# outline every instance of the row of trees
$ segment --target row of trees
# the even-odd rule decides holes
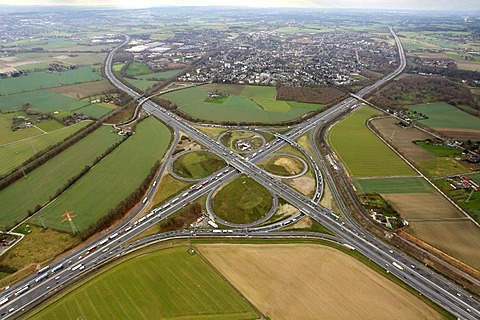
[[[72,177],[68,179],[66,183],[61,187],[57,189],[55,193],[49,196],[49,202],[59,196],[71,186],[90,170],[91,168],[97,164],[114,150],[130,136],[124,136],[123,140],[118,141],[112,145],[102,154],[96,157],[93,162],[89,165],[85,165],[83,169],[79,173]],[[42,205],[37,204],[33,210],[28,210],[28,216],[31,216],[42,208]]]

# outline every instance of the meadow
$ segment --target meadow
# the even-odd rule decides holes
[[[235,223],[249,223],[258,220],[268,213],[272,205],[272,201],[271,196],[267,189],[252,179],[242,175],[222,187],[215,195],[212,200],[212,208],[217,216],[227,221]]]
[[[136,76],[137,79],[146,80],[152,80],[154,81],[160,79],[167,79],[173,76],[182,70],[180,69],[174,69],[172,70],[171,70],[160,72],[153,73]]]
[[[85,106],[87,103],[81,101],[70,97],[44,90],[37,90],[28,92],[15,94],[4,96],[0,96],[0,110],[11,111],[21,110],[25,104],[30,104],[33,108],[45,113],[61,110],[71,111]]]
[[[154,118],[148,118],[137,125],[135,133],[95,166],[87,173],[53,202],[38,213],[45,218],[46,225],[57,230],[71,232],[69,224],[62,224],[59,218],[65,210],[74,211],[78,216],[75,220],[75,224],[78,230],[83,230],[107,213],[130,194],[135,191],[148,174],[156,161],[161,160],[170,142],[171,135],[168,128]]]
[[[2,205],[0,208],[0,229],[5,230],[5,226],[12,226],[15,221],[20,221],[26,218],[29,210],[33,210],[38,205],[43,205],[49,201],[49,197],[53,195],[57,190],[66,184],[69,179],[79,174],[85,165],[91,165],[96,158],[106,151],[107,148],[122,138],[118,135],[111,133],[111,128],[103,126],[90,134],[28,174],[26,178],[18,180],[4,189],[0,191],[0,202]]]
[[[358,193],[373,193],[388,194],[411,193],[429,193],[433,191],[432,187],[422,178],[418,177],[397,177],[393,178],[369,179],[356,179],[353,181],[356,189]]]
[[[437,102],[439,103],[422,104],[410,106],[409,109],[428,116],[428,119],[420,120],[421,123],[432,128],[446,128],[465,129],[480,130],[480,119],[473,116],[451,105],[444,102]]]
[[[123,78],[126,81],[133,86],[141,90],[142,91],[146,91],[154,86],[159,83],[156,81],[152,81],[139,79]]]
[[[231,86],[214,84],[198,87],[192,87],[162,95],[163,98],[173,101],[177,104],[180,110],[196,118],[213,121],[249,122],[258,123],[271,123],[287,121],[300,117],[312,111],[319,109],[323,109],[325,105],[313,104],[299,104],[274,100],[276,92],[275,87],[264,87],[244,86],[233,85]],[[232,94],[222,104],[205,102],[208,96],[209,91],[219,90],[226,92],[231,91]],[[256,103],[251,98],[259,99],[263,102],[268,103],[268,108],[273,110],[266,110]],[[241,95],[233,94],[240,92],[241,88]]]
[[[135,77],[141,75],[151,74],[152,72],[150,68],[145,64],[141,62],[137,61],[132,61],[128,66],[126,73],[127,76],[131,76]]]
[[[275,87],[265,86],[252,86],[249,85],[245,86],[241,94],[243,96],[252,99],[258,99],[275,100],[276,98],[277,92]]]
[[[174,162],[173,167],[173,172],[182,177],[193,179],[198,179],[207,177],[226,166],[225,161],[214,154],[209,152],[191,152],[185,154],[181,156]]]
[[[88,125],[91,121],[84,121],[79,123],[43,134],[7,144],[1,145],[0,148],[0,177],[9,173],[15,169],[24,162],[36,154],[62,141],[66,138]]]
[[[8,95],[22,92],[48,88],[85,82],[98,81],[104,79],[97,73],[93,72],[91,66],[86,66],[75,69],[61,72],[48,73],[43,71],[29,73],[26,75],[12,78],[0,79],[0,95]]]
[[[379,139],[375,135],[366,125],[366,121],[371,117],[379,114],[379,112],[369,107],[361,107],[333,126],[329,133],[328,138],[330,144],[335,150],[337,154],[347,168],[351,176],[356,177],[390,176],[413,175],[417,173],[410,167],[386,145]]]
[[[65,296],[45,308],[32,317],[32,319],[89,319],[93,317],[100,319],[211,319],[257,319],[258,315],[244,298],[227,283],[214,269],[197,254],[191,255],[187,252],[187,247],[182,246],[155,252],[131,258],[119,265],[99,274]]]

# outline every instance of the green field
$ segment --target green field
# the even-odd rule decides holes
[[[85,106],[87,103],[70,97],[44,90],[36,90],[36,91],[14,94],[6,96],[0,96],[0,110],[11,111],[21,110],[23,105],[28,104],[44,113],[46,113],[58,110],[62,110],[71,111]]]
[[[80,113],[82,113],[86,115],[91,116],[98,119],[107,114],[113,111],[111,108],[108,108],[99,104],[91,104],[86,106],[79,109],[75,110],[75,112]]]
[[[369,107],[361,107],[339,122],[330,130],[328,138],[330,143],[340,158],[347,168],[351,176],[356,177],[383,176],[416,175],[415,171],[411,168],[374,134],[366,125],[366,121],[371,117],[380,113]]]
[[[414,143],[426,150],[439,157],[443,157],[457,155],[461,154],[463,151],[462,149],[450,147],[445,145],[435,145],[428,143],[424,141],[418,141]]]
[[[253,101],[262,107],[265,111],[280,112],[284,113],[289,111],[291,108],[289,104],[287,102],[283,101],[277,101],[273,100],[261,99],[255,98],[257,99],[253,99]]]
[[[324,108],[323,105],[312,104],[308,106],[304,105],[300,107],[288,102],[291,108],[286,112],[266,111],[252,100],[244,96],[230,95],[223,104],[205,102],[208,96],[208,92],[213,88],[223,89],[228,88],[226,85],[219,86],[208,85],[199,87],[192,87],[162,95],[163,98],[173,101],[177,104],[180,110],[196,118],[213,121],[249,122],[258,123],[267,123],[287,121],[300,117],[311,111]],[[272,87],[257,87],[263,90],[264,95],[258,98],[265,99],[268,97],[268,92],[276,89]],[[252,86],[247,86],[242,90],[252,95],[261,95],[262,91],[256,92],[252,89],[246,89]],[[231,91],[238,91],[239,86],[233,86]]]
[[[182,70],[180,69],[173,69],[175,70],[170,70],[166,71],[153,73],[136,76],[137,79],[148,80],[152,80],[167,79],[173,76]]]
[[[2,205],[0,208],[0,229],[4,230],[6,226],[11,226],[16,221],[20,221],[27,217],[28,210],[33,210],[36,205],[42,205],[48,202],[49,198],[71,178],[80,173],[85,165],[91,165],[96,157],[100,156],[111,145],[115,142],[120,140],[121,136],[111,133],[109,127],[103,126],[70,147],[28,174],[26,179],[21,179],[4,189],[0,191],[0,202]]]
[[[36,128],[32,127],[20,130],[14,131],[11,130],[12,122],[13,118],[19,115],[26,115],[23,113],[19,114],[13,113],[8,113],[4,114],[0,113],[0,145],[16,141],[38,135],[42,134],[42,132]]]
[[[32,319],[109,319],[230,319],[234,320],[247,319],[257,319],[258,315],[244,298],[235,290],[204,260],[198,254],[190,255],[187,251],[188,247],[177,247],[170,249],[163,250],[132,258],[113,268],[97,275],[76,289],[33,316]]]
[[[0,145],[0,177],[9,173],[31,157],[57,143],[62,141],[69,136],[73,134],[90,123],[90,121],[85,121],[63,128],[19,141],[8,144]]]
[[[35,124],[37,127],[43,130],[48,132],[60,129],[65,127],[63,124],[53,119],[49,119]]]
[[[150,74],[152,73],[150,68],[145,64],[141,62],[137,61],[132,61],[128,66],[128,67],[126,71],[126,75],[129,76],[135,77],[136,76]]]
[[[212,199],[212,208],[216,215],[227,221],[235,223],[251,223],[261,218],[267,214],[272,205],[272,201],[271,196],[267,189],[252,179],[242,175],[236,178],[223,187]]]
[[[156,81],[143,80],[127,78],[122,78],[126,81],[133,86],[143,91],[145,91],[151,88],[157,84],[159,83]]]
[[[146,177],[156,161],[161,160],[170,142],[171,135],[169,129],[154,118],[148,118],[137,125],[135,134],[117,148],[94,167],[71,187],[67,190],[54,202],[40,211],[48,227],[63,231],[71,231],[69,224],[62,224],[60,218],[65,210],[74,211],[78,216],[75,220],[75,225],[80,231],[86,228],[118,204],[136,189]]]
[[[265,86],[252,86],[246,85],[241,94],[242,96],[247,97],[253,99],[258,99],[275,100],[276,98],[277,92],[275,87]]]
[[[421,123],[432,128],[450,128],[467,129],[480,130],[480,119],[473,116],[455,107],[444,102],[440,102],[438,103],[422,104],[410,106],[409,109],[428,116],[428,119],[420,120]]]
[[[405,177],[403,178],[393,178],[371,179],[356,179],[353,181],[356,189],[358,193],[373,193],[388,194],[411,193],[431,193],[433,190],[431,186],[422,178],[418,177]]]
[[[104,79],[100,75],[92,71],[92,66],[79,67],[81,68],[61,72],[49,73],[42,71],[29,73],[25,76],[16,77],[14,78],[0,79],[0,95],[6,95],[23,92],[60,86],[61,85],[67,85],[86,82],[96,81]]]
[[[429,177],[438,177],[457,174],[466,173],[470,172],[470,168],[465,164],[450,157],[443,157],[441,158],[437,158],[430,160],[426,160],[419,163],[417,167],[424,174]]]
[[[181,156],[174,162],[173,167],[173,172],[182,177],[194,179],[198,179],[203,178],[209,176],[215,172],[225,167],[226,165],[225,161],[212,153],[208,152],[191,152]]]

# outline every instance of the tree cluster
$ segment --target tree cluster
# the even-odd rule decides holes
[[[456,106],[461,105],[468,105],[479,110],[480,107],[476,98],[465,85],[455,82],[445,78],[420,76],[409,76],[393,82],[388,85],[379,92],[375,93],[370,99],[372,103],[383,108],[392,108],[422,103],[444,101]]]

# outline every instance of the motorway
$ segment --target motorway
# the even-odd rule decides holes
[[[62,258],[51,265],[49,269],[42,274],[30,277],[1,293],[0,298],[0,313],[2,318],[15,317],[22,314],[22,309],[28,309],[68,285],[77,278],[96,268],[103,263],[119,257],[128,250],[138,245],[144,245],[143,241],[195,236],[213,236],[236,237],[240,236],[283,237],[308,237],[317,236],[325,238],[329,236],[303,232],[291,233],[280,233],[274,231],[307,215],[325,226],[337,235],[330,240],[350,245],[393,275],[458,317],[464,319],[480,319],[479,304],[466,292],[459,287],[427,269],[413,259],[393,250],[368,233],[363,232],[350,221],[344,221],[332,212],[271,176],[254,163],[262,159],[311,130],[323,125],[327,120],[334,119],[354,107],[356,102],[355,98],[348,98],[335,106],[294,127],[284,135],[278,135],[276,140],[256,152],[256,156],[242,157],[201,132],[184,120],[147,99],[115,78],[111,69],[112,59],[116,51],[131,40],[126,35],[126,41],[111,52],[107,58],[105,69],[106,76],[116,87],[128,94],[138,101],[143,101],[143,108],[156,117],[174,128],[175,132],[182,131],[224,159],[229,166],[197,183],[190,189],[149,212],[146,216],[134,221],[128,221],[94,242]],[[186,205],[235,177],[240,172],[247,175],[266,187],[273,193],[281,197],[300,210],[300,214],[280,222],[259,228],[244,228],[225,230],[186,230],[158,235],[121,247],[127,242],[150,227],[152,224],[167,218]],[[402,72],[406,63],[405,56],[399,40],[392,29],[391,31],[399,49],[400,65],[395,71],[372,85],[361,90],[357,95],[363,96],[379,88]],[[146,199],[151,198],[153,192],[151,189]],[[85,255],[89,247],[93,249]],[[51,272],[58,266],[58,270]]]

